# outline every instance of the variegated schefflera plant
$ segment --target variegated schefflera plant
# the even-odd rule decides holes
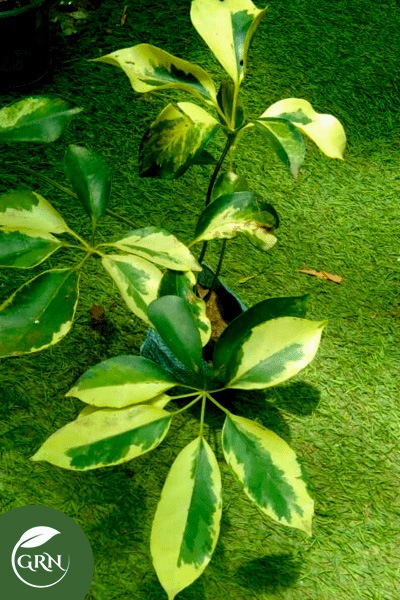
[[[60,341],[69,331],[73,323],[78,301],[80,279],[86,261],[93,256],[99,258],[105,270],[111,277],[129,309],[148,324],[147,305],[157,298],[164,271],[179,272],[180,277],[192,282],[194,276],[192,272],[200,270],[200,266],[187,247],[174,236],[160,227],[147,227],[127,232],[121,239],[108,243],[96,241],[97,224],[107,212],[111,193],[111,170],[100,156],[84,147],[71,145],[65,155],[64,166],[74,191],[91,222],[91,240],[86,240],[70,227],[59,212],[43,197],[35,191],[13,191],[0,194],[0,268],[30,269],[38,266],[57,251],[66,248],[76,251],[78,258],[72,266],[47,269],[26,282],[0,305],[0,357],[16,356],[42,350]],[[82,110],[59,98],[29,97],[0,110],[0,142],[49,142],[57,139],[74,114]],[[205,304],[199,299],[191,298],[191,304],[206,344],[211,326],[205,315]]]
[[[340,121],[331,115],[317,113],[306,99],[288,98],[274,103],[255,118],[246,115],[240,99],[240,88],[246,76],[248,52],[253,36],[268,8],[259,9],[249,0],[192,0],[190,14],[193,25],[218,60],[229,77],[221,83],[218,90],[212,78],[202,67],[177,57],[158,47],[145,43],[118,50],[94,60],[119,67],[125,72],[134,90],[139,93],[156,92],[163,90],[182,90],[204,104],[206,109],[192,102],[172,102],[163,109],[142,138],[139,155],[139,171],[141,176],[168,178],[180,177],[191,165],[198,163],[214,165],[205,203],[206,207],[198,221],[195,243],[203,241],[203,248],[199,261],[203,258],[207,241],[216,238],[232,238],[238,233],[248,232],[254,241],[254,231],[261,239],[267,229],[263,250],[272,246],[271,225],[277,227],[277,221],[271,223],[271,206],[256,197],[249,187],[216,194],[213,189],[226,157],[230,157],[229,167],[222,176],[236,178],[233,168],[234,153],[239,141],[247,131],[257,130],[262,133],[266,142],[296,178],[305,156],[304,135],[309,137],[327,157],[343,159],[346,141],[345,133]],[[226,143],[219,160],[215,160],[206,149],[218,131],[226,135]],[[219,228],[221,221],[232,223],[232,227]],[[206,232],[203,227],[204,223],[211,225]],[[241,223],[240,229],[234,227],[236,221]],[[251,223],[246,230],[246,222]]]
[[[313,505],[305,472],[293,449],[277,434],[257,422],[232,413],[224,404],[227,390],[261,390],[285,381],[307,366],[316,353],[325,323],[305,319],[307,297],[274,298],[263,301],[244,312],[229,324],[215,344],[212,367],[203,361],[201,337],[193,314],[185,300],[175,295],[166,295],[152,302],[147,311],[153,325],[182,368],[171,370],[142,356],[123,355],[103,361],[83,374],[67,395],[80,399],[86,406],[76,419],[51,435],[32,458],[36,461],[47,461],[59,467],[79,471],[118,465],[153,450],[165,437],[175,416],[197,403],[201,404],[198,436],[179,452],[166,479],[152,525],[150,548],[155,571],[170,600],[201,575],[211,559],[219,534],[222,505],[220,469],[214,451],[206,438],[205,415],[207,407],[222,410],[226,416],[221,442],[226,461],[247,496],[269,517],[283,525],[300,529],[311,536]],[[171,400],[181,408],[165,409]]]

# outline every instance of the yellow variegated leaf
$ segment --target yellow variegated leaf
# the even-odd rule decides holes
[[[130,310],[147,323],[151,323],[147,316],[147,310],[148,304],[157,298],[157,292],[161,281],[162,273],[155,265],[140,257],[133,255],[107,255],[102,260],[103,265],[116,284],[123,298]]]
[[[195,231],[195,238],[190,245],[206,240],[218,238],[226,238],[230,239],[241,233],[245,235],[255,246],[264,251],[269,250],[277,241],[273,233],[275,217],[271,212],[269,204],[262,202],[256,203],[253,192],[232,192],[218,197],[209,204],[200,216]]]
[[[191,18],[193,25],[226,71],[231,77],[235,83],[241,82],[245,76],[248,50],[251,40],[256,29],[267,9],[260,10],[249,0],[193,0],[191,7]]]
[[[227,462],[243,486],[247,496],[256,503],[265,514],[284,525],[300,529],[311,535],[311,525],[314,503],[308,492],[305,474],[293,451],[287,443],[276,434],[258,423],[245,418],[230,414],[226,419],[223,430],[222,439],[224,454]]]
[[[309,364],[316,354],[319,345],[322,331],[327,322],[318,322],[296,317],[281,317],[269,320],[253,328],[245,340],[234,352],[229,362],[227,372],[230,380],[226,387],[240,389],[261,389],[276,385],[292,377]]]
[[[69,228],[64,220],[61,216],[46,199],[35,192],[31,191],[13,191],[0,195],[0,225],[8,228],[27,229],[32,229],[37,231],[57,233],[64,233],[69,232]]]
[[[324,154],[331,158],[343,159],[346,143],[346,137],[344,129],[340,121],[330,114],[323,114],[317,113],[309,102],[303,99],[293,98],[287,98],[279,101],[270,106],[260,117],[275,117],[289,120],[303,133],[309,137],[320,149]]]
[[[85,416],[81,416],[52,434],[31,459],[35,461],[46,461],[63,468],[77,470],[85,470],[115,465],[128,461],[153,449],[163,440],[168,431],[171,420],[170,413],[154,406],[141,405],[117,410],[97,410]]]
[[[81,376],[73,387],[66,395],[75,397],[88,404],[100,407],[106,407],[119,408],[130,405],[144,402],[156,397],[162,392],[177,384],[170,374],[162,367],[156,363],[140,356],[120,355],[103,361],[92,367]]]
[[[200,271],[201,268],[197,261],[186,246],[173,235],[164,229],[157,227],[147,227],[142,229],[128,232],[125,237],[110,245],[125,252],[134,254],[166,268],[182,271]]]
[[[183,174],[190,165],[194,163],[201,154],[220,126],[217,120],[200,107],[190,102],[180,102],[176,104],[169,104],[158,116],[144,136],[140,148],[139,159],[141,176],[146,176],[168,178],[176,178]]]
[[[216,104],[216,91],[213,81],[204,69],[190,62],[180,59],[161,49],[149,44],[140,44],[129,48],[122,49],[96,59],[95,61],[107,63],[121,68],[128,77],[134,90],[138,92],[147,92],[170,88],[183,90],[211,104]]]
[[[217,461],[210,447],[204,439],[198,438],[184,448],[178,456],[172,466],[165,483],[155,516],[152,529],[150,546],[154,567],[161,584],[167,593],[169,600],[173,600],[177,594],[201,575],[211,559],[218,537],[222,509],[221,490],[221,480]]]
[[[152,406],[160,408],[164,408],[172,399],[172,397],[165,394],[161,394],[157,396],[140,404],[145,404],[148,406]],[[104,408],[96,406],[91,405],[87,405],[79,412],[77,419],[91,414],[100,410],[104,411],[108,411],[115,412],[116,409],[108,408]],[[121,410],[124,410],[124,406]]]
[[[0,267],[9,267],[25,269],[36,266],[45,260],[61,246],[61,242],[50,233],[31,229],[21,228],[0,228]]]

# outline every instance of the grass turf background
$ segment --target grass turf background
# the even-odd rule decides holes
[[[310,318],[330,320],[314,363],[293,380],[262,395],[241,401],[240,397],[226,399],[237,413],[259,420],[291,442],[310,475],[316,503],[313,538],[263,519],[242,493],[223,463],[218,437],[222,421],[211,409],[207,419],[209,438],[220,459],[224,486],[224,509],[220,539],[213,558],[204,575],[178,597],[184,600],[221,600],[228,594],[237,599],[396,600],[399,596],[399,382],[399,190],[399,93],[400,9],[394,0],[377,4],[362,0],[319,3],[311,0],[275,0],[259,28],[250,53],[248,77],[243,87],[243,100],[250,114],[258,115],[273,102],[286,97],[306,97],[319,112],[331,112],[344,123],[348,137],[346,162],[328,160],[311,143],[298,180],[294,181],[264,145],[263,138],[249,133],[237,152],[237,171],[246,174],[253,187],[273,204],[282,218],[276,247],[264,256],[240,239],[229,242],[223,277],[248,305],[272,296],[310,294]],[[153,452],[119,467],[85,473],[67,472],[47,464],[31,463],[29,458],[50,434],[76,416],[81,404],[64,396],[79,375],[98,361],[122,353],[138,353],[146,329],[124,306],[111,282],[94,260],[86,266],[75,327],[60,344],[40,354],[0,361],[1,433],[0,495],[2,512],[28,504],[42,504],[63,510],[81,525],[91,541],[95,558],[95,578],[86,600],[161,600],[165,597],[152,568],[148,549],[151,521],[165,477],[177,452],[197,434],[197,410],[179,416],[163,444]],[[223,73],[190,25],[188,1],[176,0],[162,5],[154,1],[107,0],[71,37],[62,37],[54,25],[54,78],[34,93],[49,92],[71,99],[84,109],[57,143],[46,147],[21,145],[1,149],[2,160],[23,164],[68,186],[60,163],[68,143],[83,144],[101,153],[114,169],[112,209],[133,220],[138,227],[158,223],[188,242],[204,200],[210,169],[198,166],[177,181],[140,180],[137,169],[137,149],[144,131],[173,94],[135,95],[122,71],[86,61],[125,46],[147,41],[204,66],[218,81]],[[37,178],[23,175],[1,165],[1,191],[32,188],[48,198],[83,235],[90,231],[75,201]],[[31,275],[9,270],[0,272],[0,301]],[[105,307],[110,332],[106,337],[91,328],[88,311],[94,303]],[[341,285],[297,273],[304,266],[344,276]],[[99,232],[106,238],[119,236],[126,228],[107,217]],[[48,264],[69,263],[70,255],[53,256]],[[216,265],[218,243],[207,253],[207,261]],[[124,6],[128,5],[126,26],[119,25]],[[212,149],[216,156],[224,141],[217,137]],[[19,94],[2,95],[2,104],[18,98]]]

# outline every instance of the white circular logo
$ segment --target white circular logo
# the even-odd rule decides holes
[[[36,526],[25,531],[15,545],[13,549],[11,560],[13,570],[16,576],[25,584],[31,587],[38,588],[46,588],[54,586],[62,580],[68,572],[70,565],[70,556],[62,553],[53,540],[55,536],[60,535],[60,531],[48,526]]]

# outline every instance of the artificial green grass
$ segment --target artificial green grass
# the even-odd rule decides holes
[[[285,97],[305,97],[320,112],[332,113],[344,123],[349,141],[345,163],[328,159],[310,144],[299,178],[295,182],[265,147],[262,138],[248,133],[237,153],[236,169],[247,176],[253,188],[275,206],[281,218],[277,245],[267,254],[261,254],[240,239],[229,242],[222,276],[249,305],[268,297],[310,293],[310,318],[329,320],[319,352],[311,365],[293,380],[262,395],[226,397],[233,411],[257,419],[289,441],[303,461],[314,491],[316,510],[312,539],[265,519],[246,499],[224,465],[218,439],[222,422],[219,413],[207,415],[208,435],[220,461],[224,487],[224,510],[220,537],[213,559],[202,577],[178,596],[184,600],[221,600],[229,594],[236,599],[397,600],[399,596],[399,385],[398,381],[400,297],[398,71],[400,11],[394,0],[376,4],[361,0],[320,3],[309,0],[275,0],[257,34],[250,54],[248,77],[243,88],[243,99],[251,114],[260,115],[272,102]],[[75,327],[59,345],[39,354],[1,361],[0,482],[1,512],[26,504],[42,504],[63,510],[85,528],[95,555],[95,577],[87,600],[161,600],[165,597],[152,568],[148,548],[151,522],[165,477],[176,454],[198,431],[197,409],[179,416],[163,444],[153,452],[119,467],[83,473],[66,472],[47,464],[31,463],[29,458],[50,434],[76,416],[82,404],[64,396],[79,375],[98,361],[122,353],[138,353],[146,329],[128,310],[94,261],[87,266]],[[158,45],[175,54],[203,65],[217,80],[223,74],[189,23],[189,2],[177,0],[164,5],[154,1],[118,2],[109,0],[70,38],[56,38],[54,80],[40,89],[67,97],[86,109],[77,117],[61,140],[50,146],[15,146],[2,149],[2,159],[23,164],[65,184],[61,161],[68,143],[84,144],[104,155],[114,170],[112,209],[133,220],[138,227],[158,223],[188,242],[192,236],[197,214],[203,205],[210,168],[197,167],[175,182],[138,179],[137,151],[143,131],[174,94],[134,95],[124,74],[108,66],[86,63],[85,59],[144,41]],[[34,189],[54,203],[72,225],[87,233],[90,225],[81,219],[77,202],[39,180],[2,167],[1,191],[17,188]],[[91,328],[88,311],[93,304],[104,306],[110,329],[106,337]],[[0,275],[0,302],[28,275],[5,270]],[[298,273],[303,266],[344,276],[341,285]],[[107,236],[118,236],[127,229],[107,216],[100,230]],[[216,265],[218,242],[208,252],[206,260]],[[128,19],[124,28],[118,24],[126,3]],[[223,138],[216,138],[212,152],[222,148]],[[2,96],[3,104],[19,95]],[[70,255],[60,256],[67,265]]]

